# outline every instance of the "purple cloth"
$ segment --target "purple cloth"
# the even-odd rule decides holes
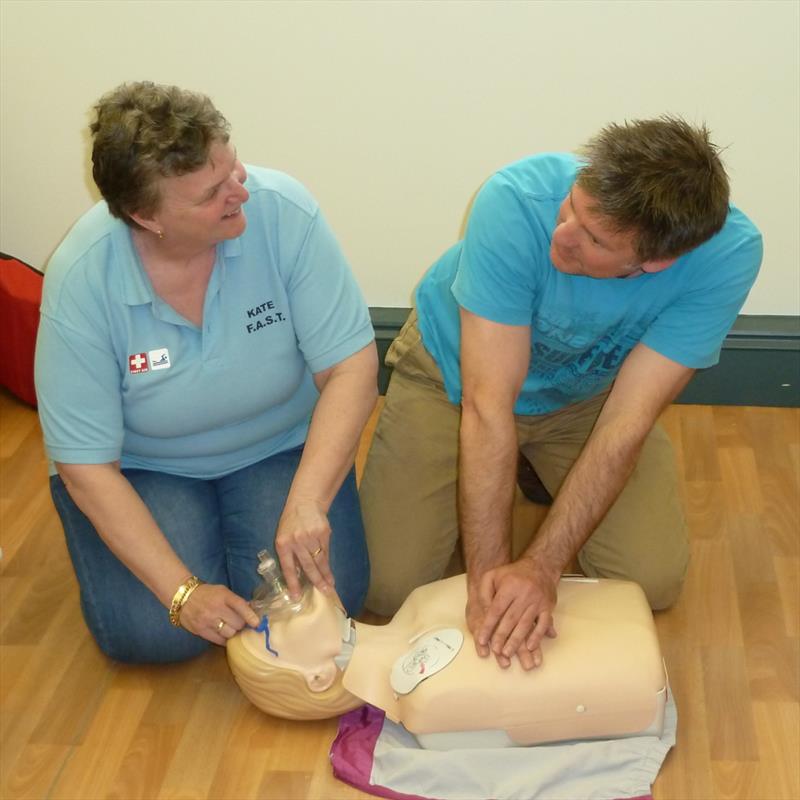
[[[367,793],[392,800],[436,800],[431,798],[397,792],[386,786],[374,784],[372,780],[375,747],[383,729],[385,713],[372,706],[365,705],[340,717],[338,733],[330,749],[330,759],[335,777]],[[651,793],[634,797],[627,796],[619,800],[653,800]]]
[[[368,704],[347,713],[340,718],[338,733],[330,749],[330,758],[334,775],[340,780],[368,793],[393,800],[427,800],[418,796],[398,793],[386,787],[373,785],[370,780],[372,771],[374,747],[382,730],[385,716],[384,712]]]

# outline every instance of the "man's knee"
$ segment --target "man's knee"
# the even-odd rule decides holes
[[[644,590],[652,610],[665,610],[677,601],[685,580],[690,559],[688,532],[681,516],[680,521],[676,519],[672,527],[672,537],[666,538],[666,532],[663,533],[665,546],[661,548],[659,553],[649,558],[638,558],[632,569],[632,579],[640,583]]]
[[[414,589],[430,581],[429,576],[409,575],[407,579],[398,579],[397,575],[392,575],[389,580],[374,579],[374,572],[373,579],[370,584],[365,604],[365,608],[377,615],[389,617],[394,615]]]
[[[640,559],[623,564],[616,563],[612,566],[594,563],[584,549],[579,555],[578,561],[583,572],[590,577],[623,579],[635,582],[641,586],[652,609],[657,610],[667,609],[677,601],[684,583],[689,561],[688,547],[676,547],[667,559]]]
[[[381,616],[390,617],[394,615],[400,607],[412,589],[406,591],[406,587],[395,584],[378,587],[370,584],[365,603],[365,608],[373,613]]]
[[[672,568],[652,569],[631,577],[642,586],[650,606],[654,610],[663,610],[672,606],[677,600],[684,584],[688,562],[688,554],[684,562],[676,562]]]

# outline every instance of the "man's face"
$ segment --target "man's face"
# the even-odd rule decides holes
[[[564,273],[595,278],[611,278],[630,277],[644,271],[634,252],[634,234],[616,232],[608,219],[591,210],[593,205],[592,197],[578,186],[574,185],[561,205],[552,239],[550,253],[551,260],[556,269]]]

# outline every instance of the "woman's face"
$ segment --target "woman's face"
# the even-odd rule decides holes
[[[231,143],[216,142],[211,146],[206,164],[195,172],[160,179],[159,184],[161,199],[160,207],[148,221],[153,223],[157,231],[162,231],[164,243],[188,249],[203,250],[225,240],[239,237],[246,229],[246,218],[242,206],[250,196],[244,185],[247,175]]]

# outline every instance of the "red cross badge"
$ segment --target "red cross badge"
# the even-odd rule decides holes
[[[129,373],[134,374],[148,372],[148,362],[146,353],[136,353],[138,354],[133,354],[128,357],[129,369]]]

